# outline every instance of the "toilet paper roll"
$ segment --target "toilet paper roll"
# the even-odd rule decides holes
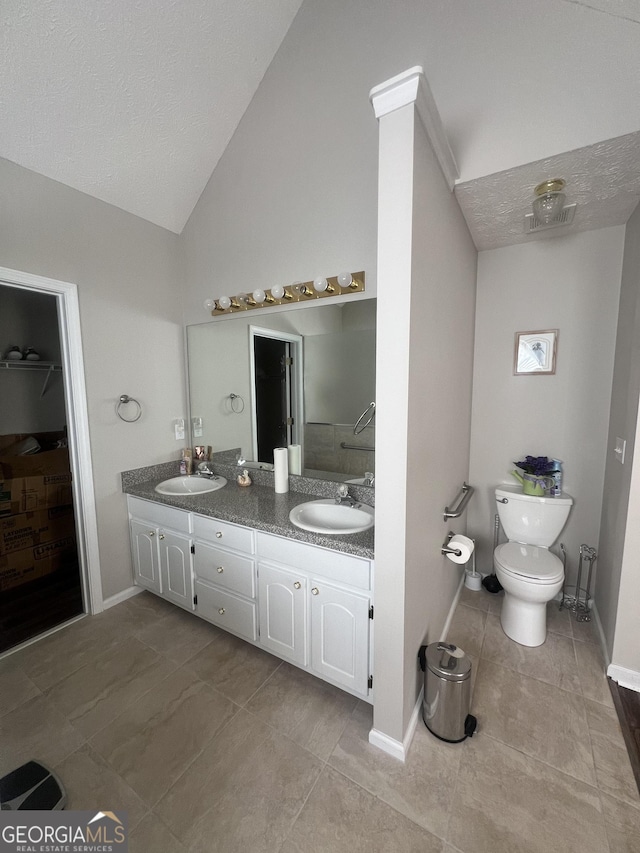
[[[446,554],[447,558],[457,564],[464,564],[468,562],[474,550],[474,542],[469,538],[461,534],[455,534],[448,543],[448,547],[452,549],[456,549],[461,552],[460,556],[450,553]]]
[[[288,469],[290,474],[299,475],[301,474],[301,446],[298,444],[293,444],[288,446],[287,450],[288,452]]]
[[[288,453],[287,448],[274,448],[274,485],[276,493],[287,493],[289,489],[288,476]]]

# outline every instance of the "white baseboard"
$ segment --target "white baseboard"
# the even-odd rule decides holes
[[[422,704],[424,691],[422,687],[415,705],[406,731],[402,742],[392,738],[385,734],[375,729],[371,729],[369,733],[369,742],[373,745],[395,758],[404,763],[414,736],[418,721],[421,717]]]
[[[453,619],[464,585],[465,576],[463,572],[461,577],[457,591],[455,595],[442,631],[440,641],[445,642],[447,638],[451,623]]]
[[[103,609],[105,610],[119,604],[132,597],[143,592],[143,588],[135,586],[132,586],[110,597],[103,600]]]
[[[607,674],[613,681],[617,682],[619,686],[640,692],[640,672],[632,670],[612,664],[607,667]]]

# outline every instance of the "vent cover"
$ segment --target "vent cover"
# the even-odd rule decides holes
[[[551,222],[547,223],[541,222],[533,213],[525,214],[525,233],[532,233],[571,224],[573,220],[577,203],[564,206],[560,212]]]

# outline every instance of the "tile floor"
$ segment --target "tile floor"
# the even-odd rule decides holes
[[[640,852],[640,802],[591,625],[574,623],[566,612],[550,609],[548,642],[537,650],[520,647],[503,636],[498,619],[499,597],[464,590],[448,637],[467,651],[473,662],[474,693],[472,707],[481,728],[473,739],[457,745],[440,743],[420,723],[405,766],[368,744],[371,707],[145,592],[96,617],[87,618],[0,662],[0,770],[2,774],[32,757],[56,767],[69,792],[69,808],[129,810],[131,853],[236,853],[240,851],[410,853],[634,853]]]

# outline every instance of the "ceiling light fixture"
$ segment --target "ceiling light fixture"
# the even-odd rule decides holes
[[[543,182],[536,186],[534,192],[536,196],[532,204],[534,215],[542,224],[549,224],[559,215],[563,208],[566,198],[565,194],[561,191],[565,188],[565,180],[560,178],[555,178]]]

